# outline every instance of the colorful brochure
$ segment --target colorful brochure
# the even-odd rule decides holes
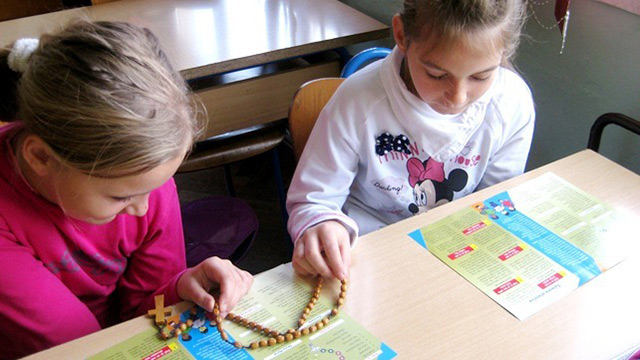
[[[242,360],[246,359],[289,360],[325,359],[330,360],[359,359],[393,359],[397,354],[341,311],[324,328],[306,336],[274,346],[253,350],[237,349],[232,345],[221,340],[220,334],[215,326],[210,326],[209,321],[202,314],[188,331],[187,341],[181,337],[163,341],[159,338],[157,328],[150,329],[88,359],[91,360],[117,360],[225,359]],[[295,275],[290,263],[275,268],[256,276],[251,290],[234,309],[233,313],[237,314],[263,325],[280,331],[296,327],[299,316],[308,303],[313,287],[309,281]],[[329,314],[337,298],[339,286],[331,286],[331,281],[325,281],[321,297],[308,318],[307,324],[313,324]],[[237,324],[224,320],[223,327],[232,342],[237,340],[247,345],[255,340],[265,339],[265,337]],[[190,318],[191,314],[189,309],[181,315],[183,320]]]
[[[546,173],[541,176],[457,212],[435,223],[426,226],[409,234],[413,239],[519,319],[523,320],[549,304],[565,296],[573,290],[620,262],[633,245],[632,238],[638,234],[633,231],[631,221],[601,202],[552,173]]]

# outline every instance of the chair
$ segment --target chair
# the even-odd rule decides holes
[[[294,96],[289,109],[289,128],[292,140],[294,150],[295,158],[299,159],[312,129],[319,114],[336,90],[346,77],[351,75],[366,64],[374,60],[383,58],[392,52],[389,48],[373,47],[362,51],[352,57],[345,65],[341,73],[341,78],[323,78],[310,81],[300,86]]]
[[[345,65],[340,75],[341,77],[345,78],[349,76],[365,65],[373,60],[384,58],[391,53],[391,49],[380,47],[374,47],[362,51],[352,57]]]
[[[273,153],[274,169],[276,176],[276,183],[278,193],[284,193],[278,157],[276,147],[284,140],[286,133],[286,126],[284,122],[275,122],[230,132],[212,137],[198,143],[191,153],[179,167],[177,173],[185,173],[223,166],[229,196],[236,196],[228,166],[231,163],[249,158],[269,151]]]
[[[344,80],[344,78],[323,78],[310,81],[302,85],[294,95],[289,111],[289,128],[293,145],[294,153],[296,160],[299,159],[312,129],[320,112],[332,96],[338,87]]]
[[[592,150],[598,152],[603,131],[606,126],[610,124],[614,124],[633,132],[638,135],[640,135],[640,121],[637,120],[623,114],[617,113],[605,113],[597,118],[591,127],[587,147]]]
[[[35,1],[13,0],[3,0],[2,4],[0,7],[0,21],[4,21],[42,14],[63,9],[63,4],[61,0],[41,0]],[[8,44],[0,44],[4,46]]]
[[[196,264],[211,254],[228,257],[234,264],[243,258],[255,238],[255,233],[249,230],[258,228],[257,218],[249,206],[242,206],[238,198],[234,203],[221,197],[210,197],[186,204],[183,210],[183,217],[188,265]],[[223,166],[228,195],[235,197],[235,192],[229,167],[231,163],[249,158],[270,151],[272,156],[274,178],[282,216],[283,225],[286,233],[286,222],[285,193],[277,147],[284,139],[286,134],[286,123],[282,121],[252,127],[215,136],[197,143],[191,153],[178,168],[178,173],[187,173]],[[224,223],[224,218],[231,225],[239,221],[243,223],[242,228],[235,229],[231,233],[239,234],[243,231],[247,232],[242,243],[234,243],[228,231],[221,231],[220,225]],[[220,203],[225,202],[237,208],[235,212],[229,207],[226,212],[220,210]],[[244,214],[240,219],[229,212]],[[285,237],[286,244],[292,248],[289,238]]]

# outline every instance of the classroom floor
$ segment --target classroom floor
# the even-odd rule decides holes
[[[237,198],[247,201],[256,213],[259,223],[259,229],[253,244],[246,255],[237,265],[253,274],[261,272],[290,261],[285,241],[285,231],[282,220],[281,211],[274,181],[272,165],[272,157],[269,152],[229,165]],[[175,175],[175,179],[181,204],[211,195],[227,195],[223,166],[196,172]],[[285,187],[287,187],[293,174],[295,163],[292,151],[284,142],[278,148]]]

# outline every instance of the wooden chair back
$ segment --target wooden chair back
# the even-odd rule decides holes
[[[112,2],[117,0],[91,0],[91,4],[93,5],[97,5],[105,3],[107,3]]]
[[[62,0],[2,0],[0,7],[0,21],[10,20],[25,17],[37,15],[54,11],[63,10],[63,5]],[[0,44],[3,46],[9,44]]]
[[[312,129],[320,112],[331,98],[338,87],[345,79],[343,78],[321,78],[304,83],[295,93],[289,110],[289,128],[292,139],[295,157],[299,159]]]

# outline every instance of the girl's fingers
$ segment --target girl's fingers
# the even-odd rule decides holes
[[[327,263],[325,258],[322,253],[322,249],[318,237],[314,237],[305,243],[305,257],[311,266],[313,267],[314,273],[319,274],[324,277],[328,277],[332,276],[332,272]]]
[[[200,286],[195,285],[192,289],[192,300],[198,305],[208,312],[212,312],[214,307],[215,301],[214,297],[206,291]]]
[[[348,278],[349,276],[349,272],[351,265],[351,243],[350,238],[347,238],[347,240],[340,243],[339,248],[340,246],[340,251],[342,258],[342,262],[344,267],[344,271],[343,275]],[[345,278],[341,279],[339,280],[345,280],[343,279]]]
[[[305,257],[305,238],[300,238],[296,243],[294,248],[294,252],[292,262],[293,266],[296,271],[302,275],[308,275],[315,274],[313,267],[310,265]]]
[[[341,247],[339,245],[338,240],[332,237],[323,237],[323,244],[324,252],[326,256],[326,260],[330,268],[332,275],[341,280],[345,278],[347,275]]]

